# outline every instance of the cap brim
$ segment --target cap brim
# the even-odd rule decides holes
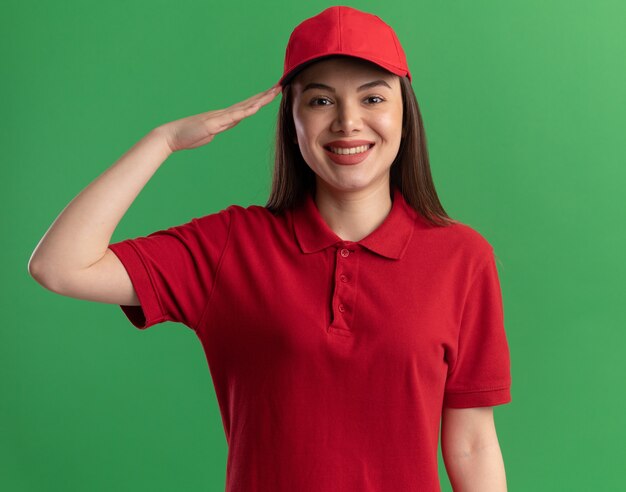
[[[297,66],[287,73],[282,76],[278,83],[283,87],[288,84],[302,71],[313,64],[324,59],[339,56],[355,58],[369,62],[385,70],[401,77],[406,76],[411,80],[410,74],[408,72],[397,67],[393,67],[385,63],[378,62],[371,59],[350,54],[340,53],[333,53],[322,56],[313,58],[304,62]]]

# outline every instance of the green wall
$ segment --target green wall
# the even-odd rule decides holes
[[[59,296],[41,287],[27,273],[27,263],[38,241],[68,202],[152,128],[171,120],[230,105],[270,87],[281,76],[285,44],[294,25],[331,4],[315,2],[108,1],[19,2],[7,0],[0,10],[2,190],[2,303],[5,316],[0,335],[0,489],[15,491],[82,491],[223,490],[227,450],[220,415],[202,348],[191,329],[169,322],[141,332],[132,326],[118,307]],[[492,1],[353,2],[348,5],[375,13],[393,26],[404,46],[425,121],[434,180],[447,213],[480,231],[492,244],[498,257],[513,371],[512,403],[494,410],[510,491],[614,491],[623,487],[625,338],[625,102],[626,72],[624,60],[626,4],[621,1]],[[279,98],[204,147],[172,155],[149,182],[120,223],[111,242],[142,235],[236,204],[264,204],[269,190],[274,125]],[[441,467],[443,490],[451,489]]]

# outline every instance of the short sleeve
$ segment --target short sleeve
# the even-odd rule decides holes
[[[510,371],[510,355],[504,327],[504,319],[501,289],[492,248],[489,257],[477,271],[467,293],[463,308],[456,350],[451,350],[444,396],[444,406],[458,408],[490,406],[511,402],[510,389],[511,382]]]
[[[231,218],[230,207],[219,212],[194,219],[187,223],[152,233],[144,237],[139,237],[110,244],[109,247],[121,261],[127,271],[139,299],[140,306],[120,306],[125,315],[136,328],[143,329],[166,321],[179,322],[195,330],[199,322],[217,278],[221,259],[228,245]]]

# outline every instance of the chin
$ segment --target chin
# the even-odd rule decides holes
[[[328,181],[324,180],[318,176],[317,181],[317,186],[320,187],[321,186],[335,192],[351,192],[362,191],[375,185],[372,180],[348,180],[339,182],[333,181]]]

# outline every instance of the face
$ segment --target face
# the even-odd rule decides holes
[[[402,134],[403,105],[399,77],[369,62],[354,58],[333,58],[320,61],[308,67],[297,75],[292,82],[293,94],[293,117],[298,145],[303,158],[316,175],[317,186],[324,186],[335,191],[362,191],[388,185],[390,168],[398,152]],[[358,152],[353,155],[334,155],[342,144],[344,148],[340,152]]]

